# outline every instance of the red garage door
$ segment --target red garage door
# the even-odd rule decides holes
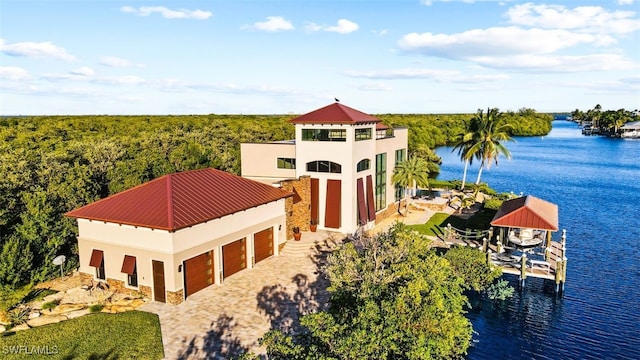
[[[273,239],[273,227],[269,228],[254,234],[254,254],[255,264],[273,255],[273,248],[274,244]]]
[[[227,278],[229,276],[238,272],[246,267],[246,252],[245,239],[243,238],[222,247],[223,255],[223,278]]]
[[[185,296],[188,296],[214,283],[213,254],[213,250],[184,261],[184,272]]]

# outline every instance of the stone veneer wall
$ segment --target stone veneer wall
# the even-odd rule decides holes
[[[144,296],[148,298],[151,298],[152,294],[152,290],[151,287],[143,285],[139,285],[139,290],[143,295]]]
[[[296,226],[300,228],[301,231],[308,231],[311,218],[310,212],[311,202],[311,181],[309,176],[303,176],[297,179],[285,180],[281,181],[281,189],[288,191],[293,192],[295,196],[287,198],[285,202],[286,220],[286,238],[288,240],[293,238],[293,232],[292,228]]]
[[[135,289],[127,288],[124,281],[108,278],[106,279],[107,283],[109,286],[110,290],[112,290],[118,293],[132,296],[136,296],[139,292],[139,291]]]
[[[125,287],[124,281],[117,280],[115,279],[107,278],[106,282],[111,290],[119,293],[124,294],[135,296],[142,294],[144,297],[151,298],[152,294],[152,290],[151,287],[143,285],[139,285],[139,289],[137,290]],[[87,284],[88,285],[97,282],[92,274],[80,272],[79,273],[80,278],[83,285]]]
[[[398,203],[396,200],[394,203],[390,205],[384,210],[378,213],[376,213],[376,216],[375,223],[378,224],[387,218],[394,215],[394,214],[398,213]],[[403,208],[406,202],[406,200],[402,200],[399,207]]]
[[[179,290],[175,292],[167,291],[166,292],[166,297],[167,303],[174,305],[181,304],[184,300],[184,295],[183,290]]]

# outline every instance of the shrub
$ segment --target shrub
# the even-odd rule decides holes
[[[501,206],[503,202],[504,201],[497,198],[491,198],[484,201],[484,207],[485,209],[498,210]]]
[[[486,255],[481,251],[477,249],[465,246],[457,246],[448,250],[444,256],[449,262],[454,270],[455,274],[464,280],[465,287],[477,291],[484,291],[494,280],[500,276],[502,272],[500,268],[493,265],[487,264]]]
[[[89,306],[89,311],[93,313],[95,312],[99,312],[103,309],[104,305],[100,304],[94,304]]]
[[[488,287],[487,292],[487,297],[492,300],[499,300],[503,301],[507,299],[512,297],[515,291],[513,287],[509,286],[508,281],[504,280],[498,280],[497,282]]]
[[[59,303],[61,301],[57,300],[52,300],[54,301],[47,302],[42,305],[42,309],[45,310],[51,310],[55,308]]]
[[[28,316],[31,310],[29,307],[23,306],[19,306],[21,307],[16,308],[9,312],[9,320],[12,327],[18,325],[25,323],[28,319]]]

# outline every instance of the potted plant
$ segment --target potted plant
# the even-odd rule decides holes
[[[297,242],[298,241],[301,239],[301,235],[300,228],[296,226],[292,228],[293,232],[294,238]]]
[[[316,232],[318,224],[318,220],[316,219],[311,219],[310,224],[310,231],[315,232]]]

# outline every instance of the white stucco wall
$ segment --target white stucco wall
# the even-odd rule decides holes
[[[165,286],[167,291],[176,291],[184,288],[182,273],[177,270],[183,261],[207,251],[214,250],[214,265],[217,275],[221,270],[222,260],[221,246],[245,237],[247,246],[247,268],[252,268],[253,246],[253,234],[266,228],[274,227],[274,254],[277,255],[278,245],[286,240],[285,199],[273,202],[171,233],[163,230],[153,230],[147,228],[78,219],[79,233],[78,241],[81,272],[95,275],[95,268],[89,265],[92,249],[98,249],[104,251],[105,271],[106,277],[126,281],[127,277],[121,271],[124,255],[136,256],[139,284],[153,287],[152,270],[152,260],[163,260],[165,267]],[[215,282],[219,284],[219,276],[215,276]]]
[[[327,179],[341,180],[341,213],[340,228],[331,230],[343,232],[351,232],[355,230],[353,224],[355,208],[353,199],[355,189],[352,167],[354,163],[354,153],[353,148],[355,132],[352,125],[324,125],[296,124],[296,152],[297,162],[296,177],[307,175],[319,179],[319,229],[324,229],[325,218]],[[346,129],[346,141],[342,142],[336,141],[302,141],[302,129]],[[325,160],[341,164],[342,173],[332,173],[306,172],[306,165],[309,161]]]
[[[240,144],[241,152],[241,176],[257,180],[264,178],[271,182],[275,179],[295,178],[296,169],[278,169],[277,164],[277,158],[296,158],[296,147],[294,143],[276,143],[262,143],[258,144],[252,143],[244,143]]]
[[[296,157],[296,169],[294,173],[287,173],[288,177],[298,177],[306,175],[319,180],[319,228],[324,229],[326,201],[326,188],[328,179],[341,180],[341,227],[337,230],[343,232],[353,232],[358,228],[357,205],[357,179],[362,178],[366,197],[366,177],[371,174],[375,188],[375,166],[376,154],[387,152],[386,207],[395,202],[395,188],[391,180],[395,164],[395,151],[399,149],[407,149],[408,135],[408,130],[404,128],[394,129],[394,136],[382,139],[376,139],[375,124],[357,125],[343,125],[295,124],[295,146],[274,143],[260,144],[241,144],[242,160],[242,176],[256,180],[272,183],[286,176],[279,177],[275,175],[283,174],[282,169],[278,170],[275,162],[277,157]],[[302,141],[302,129],[346,129],[346,142],[318,141]],[[342,166],[342,173],[323,173],[306,171],[306,163],[317,160],[325,160],[337,163]],[[372,128],[372,140],[355,141],[355,128]],[[361,172],[357,172],[357,163],[365,158],[370,160],[371,168]]]

